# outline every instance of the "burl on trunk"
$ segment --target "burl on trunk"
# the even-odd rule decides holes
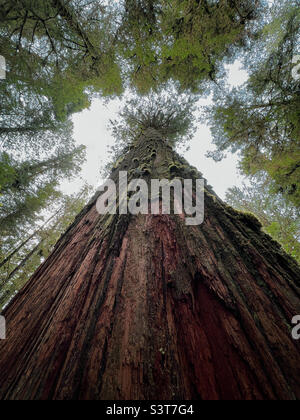
[[[100,216],[96,210],[96,196],[87,206],[59,242],[51,255],[4,312],[7,322],[7,340],[0,342],[0,398],[5,399],[160,399],[300,399],[300,365],[299,344],[291,337],[291,319],[300,312],[299,288],[300,270],[296,263],[282,251],[279,245],[261,231],[260,223],[252,216],[240,213],[227,206],[207,187],[205,194],[205,222],[199,226],[186,226],[183,215]],[[161,140],[155,131],[148,130],[130,149],[113,171],[112,178],[116,180],[119,170],[128,171],[132,179],[139,175],[148,181],[152,177],[199,178],[199,174]]]

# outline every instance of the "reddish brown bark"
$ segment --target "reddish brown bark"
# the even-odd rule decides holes
[[[116,216],[111,219],[99,216],[95,207],[95,200],[90,203],[62,238],[51,255],[5,311],[8,327],[8,339],[0,344],[0,398],[5,399],[263,399],[300,399],[299,377],[300,373],[299,343],[292,339],[290,329],[291,318],[300,313],[299,286],[300,274],[299,267],[267,236],[263,233],[253,218],[234,212],[207,190],[205,223],[197,227],[185,226],[184,216]],[[120,169],[124,169],[138,152],[138,146],[128,154]],[[158,151],[152,168],[162,168],[163,153]],[[169,149],[168,154],[176,160],[175,154]]]

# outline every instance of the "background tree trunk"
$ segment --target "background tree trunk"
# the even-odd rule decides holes
[[[184,215],[99,216],[95,208],[96,197],[92,200],[57,244],[55,250],[4,312],[8,326],[8,340],[0,342],[0,398],[5,399],[275,399],[300,399],[300,369],[299,342],[293,341],[290,330],[291,319],[300,312],[299,266],[268,236],[261,231],[259,223],[253,216],[237,212],[220,201],[208,186],[206,190],[205,224],[195,227],[185,226]],[[124,159],[112,173],[112,179],[117,179],[119,170],[128,170],[130,179],[142,173],[145,179],[174,176],[194,179],[200,176],[162,140],[158,132],[150,129],[136,141]]]
[[[15,249],[1,262],[0,263],[0,268],[2,267],[6,264],[26,245],[34,238],[37,236],[40,231],[44,229],[49,222],[59,213],[59,210],[53,214],[41,227],[34,232]]]

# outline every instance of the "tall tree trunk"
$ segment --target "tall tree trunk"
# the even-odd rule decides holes
[[[300,312],[299,288],[300,272],[298,265],[282,251],[279,245],[261,231],[258,221],[254,217],[237,212],[222,203],[208,187],[205,199],[205,222],[200,226],[186,226],[183,215],[100,216],[95,209],[96,196],[86,207],[58,243],[55,250],[4,312],[7,322],[7,340],[0,343],[0,398],[5,399],[290,399],[300,398],[300,369],[299,342],[293,341],[290,331],[291,319]],[[198,178],[199,174],[174,152],[161,138],[157,131],[149,129],[136,142],[111,176],[117,180],[119,170],[130,170],[130,179],[143,172],[145,179],[170,177]],[[133,161],[140,168],[132,170]]]

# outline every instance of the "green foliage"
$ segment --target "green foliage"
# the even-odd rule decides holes
[[[79,111],[86,107],[95,93],[108,96],[121,95],[124,84],[133,86],[143,93],[149,92],[151,88],[157,88],[162,83],[172,80],[178,82],[182,90],[191,89],[195,92],[204,91],[206,81],[215,81],[217,74],[221,71],[223,59],[231,60],[252,34],[255,20],[261,15],[263,0],[234,0],[230,1],[198,0],[125,0],[110,2],[99,0],[51,0],[46,2],[41,0],[9,0],[0,5],[0,53],[6,57],[8,66],[7,81],[9,86],[14,86],[15,91],[7,89],[5,93],[13,99],[17,91],[29,96],[33,94],[46,104],[58,119],[63,120],[72,112]]]
[[[6,2],[0,6],[0,50],[8,64],[7,81],[23,89],[27,87],[36,94],[48,99],[54,110],[60,118],[64,118],[74,105],[79,111],[86,106],[89,100],[86,89],[94,90],[98,92],[107,93],[106,81],[110,72],[110,62],[115,62],[113,45],[114,37],[113,24],[108,32],[108,24],[113,18],[111,7],[103,5],[101,0],[78,0],[74,1],[56,0],[45,1],[39,0],[15,0]],[[118,93],[122,90],[120,73],[114,66],[114,89],[110,86],[111,93]],[[58,96],[57,90],[62,90]]]
[[[300,79],[294,76],[294,58],[300,54],[300,14],[297,2],[291,0],[274,4],[269,22],[260,32],[260,39],[251,45],[251,50],[247,55],[246,67],[249,71],[250,75],[248,82],[239,89],[234,89],[225,94],[220,89],[216,92],[214,106],[208,109],[206,114],[212,128],[214,140],[218,150],[212,157],[219,160],[228,149],[234,152],[239,151],[242,157],[241,168],[247,175],[254,175],[262,172],[266,173],[273,182],[273,188],[275,192],[283,194],[286,199],[298,206],[300,205],[300,151],[299,147],[300,131]]]
[[[176,88],[172,84],[167,84],[159,94],[152,90],[147,96],[141,97],[137,95],[131,97],[120,112],[117,120],[111,122],[111,127],[114,136],[119,142],[121,138],[123,142],[128,144],[138,137],[141,133],[150,128],[157,130],[167,142],[173,146],[180,143],[184,143],[192,138],[196,128],[194,114],[196,107],[197,97],[193,95],[178,95]]]
[[[253,180],[249,186],[244,185],[243,188],[233,187],[227,191],[226,200],[230,205],[238,210],[246,212],[250,212],[257,216],[262,224],[265,231],[283,246],[284,249],[300,263],[300,219],[299,214],[292,205],[286,204],[285,200],[270,191],[269,183],[263,178]]]
[[[167,0],[124,0],[123,5],[122,22],[119,29],[120,38],[119,43],[120,54],[129,61],[128,76],[132,83],[140,92],[144,93],[171,79],[178,82],[182,90],[190,89],[194,92],[203,92],[206,81],[214,81],[221,68],[223,59],[233,59],[238,48],[244,45],[252,30],[252,22],[261,14],[261,1],[244,0],[224,1],[175,0],[171,2]]]
[[[110,151],[111,155],[111,161],[106,167],[103,175],[108,175],[113,166],[116,168],[122,160],[124,155],[130,148],[134,147],[136,140],[149,129],[154,130],[154,136],[159,133],[160,139],[163,139],[170,147],[178,147],[186,144],[194,135],[196,128],[196,120],[194,114],[197,108],[196,104],[198,99],[195,95],[179,95],[174,84],[164,84],[164,89],[159,93],[152,91],[146,96],[132,95],[126,102],[120,111],[116,120],[110,120],[110,127],[116,142]],[[150,147],[149,152],[149,157],[154,158],[157,152]],[[132,163],[136,166],[136,161]]]
[[[23,226],[27,226],[34,222],[37,214],[52,201],[58,199],[61,194],[58,188],[60,180],[71,178],[79,172],[85,155],[83,146],[68,151],[57,150],[55,155],[43,160],[32,159],[19,162],[15,160],[6,153],[3,154],[2,161],[9,162],[9,166],[6,164],[0,167],[0,205],[0,234],[9,235],[16,235],[16,232]]]
[[[14,167],[12,160],[8,154],[7,153],[3,153],[0,157],[0,194],[5,185],[11,184],[15,181],[16,177],[16,170]]]

